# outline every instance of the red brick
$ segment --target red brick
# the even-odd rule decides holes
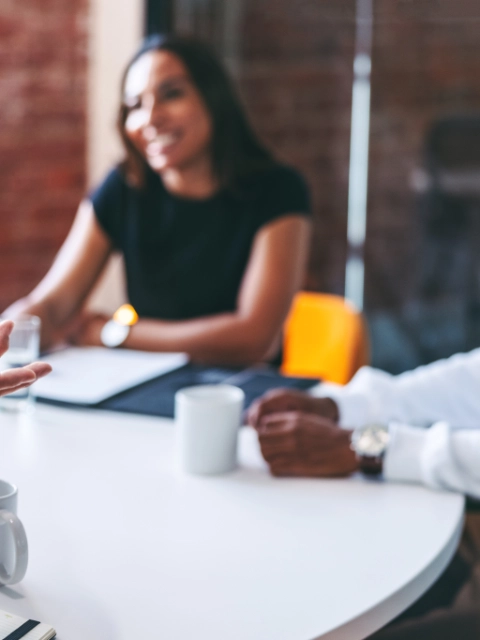
[[[2,195],[0,203],[0,311],[8,304],[31,289],[44,274],[68,231],[76,208],[85,188],[86,173],[87,31],[87,0],[5,0],[0,4],[0,188]]]

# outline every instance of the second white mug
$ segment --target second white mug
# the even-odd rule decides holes
[[[17,498],[18,492],[16,486],[0,479],[0,585],[13,584],[19,582],[24,576],[26,572],[28,561],[28,547],[27,540],[24,528],[21,522],[16,515],[17,507]]]
[[[244,393],[240,388],[229,385],[200,385],[179,390],[175,397],[175,419],[177,460],[181,469],[188,473],[206,475],[221,474],[232,470],[236,465],[238,432],[241,422],[244,399]]]

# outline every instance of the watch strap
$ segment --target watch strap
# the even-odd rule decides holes
[[[103,345],[109,348],[121,347],[126,340],[130,332],[131,327],[128,325],[123,325],[111,319],[102,328],[100,337]]]
[[[364,474],[368,476],[378,476],[382,474],[383,470],[383,456],[372,456],[358,455],[357,453],[357,458],[360,471]]]

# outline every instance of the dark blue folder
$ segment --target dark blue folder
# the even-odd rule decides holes
[[[96,408],[165,417],[174,417],[174,398],[176,391],[182,388],[202,384],[231,384],[242,388],[245,394],[245,409],[249,406],[254,400],[270,389],[281,387],[301,389],[307,389],[318,383],[318,379],[291,377],[282,376],[276,369],[268,367],[254,367],[242,370],[238,369],[202,366],[190,363],[180,368],[137,386],[105,400],[98,404]]]

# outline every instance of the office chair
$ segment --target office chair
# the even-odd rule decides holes
[[[367,330],[362,314],[356,310],[354,306],[340,296],[307,292],[300,292],[295,297],[284,327],[283,360],[281,370],[284,375],[316,377],[326,381],[344,384],[348,382],[359,368],[369,362],[369,352]]]

